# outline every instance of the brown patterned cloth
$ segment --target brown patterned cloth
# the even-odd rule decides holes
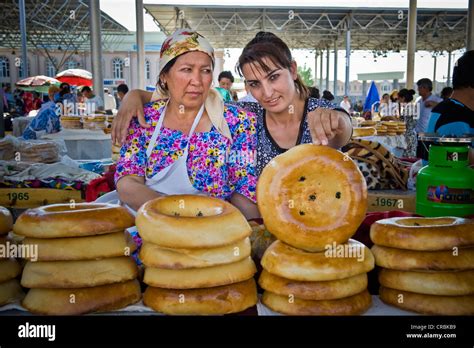
[[[367,188],[376,190],[387,189],[398,189],[407,190],[407,185],[409,170],[401,161],[390,153],[384,146],[377,142],[369,141],[361,139],[354,139],[341,149],[345,152],[355,161],[365,178],[367,183]]]

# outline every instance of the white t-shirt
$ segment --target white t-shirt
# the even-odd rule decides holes
[[[104,109],[107,110],[111,110],[116,109],[116,101],[114,96],[110,94],[106,93],[104,95]]]
[[[102,109],[103,111],[104,107],[104,103],[101,97],[96,95],[92,98],[87,98],[85,103],[86,103],[88,107],[92,109],[91,111],[94,111]]]
[[[352,104],[348,101],[342,100],[340,104],[340,107],[347,111],[349,113],[350,113],[351,105]]]
[[[421,96],[417,101],[419,103],[419,107],[420,111],[419,118],[417,121],[416,127],[415,129],[417,133],[424,132],[426,132],[428,128],[429,121],[433,107],[427,107],[425,106],[425,102],[429,101],[433,101],[437,103],[441,102],[442,98],[436,96],[432,94],[428,96],[424,101]]]

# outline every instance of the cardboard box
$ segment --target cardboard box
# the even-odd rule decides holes
[[[415,213],[416,209],[416,191],[391,190],[368,190],[368,212],[391,211],[396,210],[408,212]]]

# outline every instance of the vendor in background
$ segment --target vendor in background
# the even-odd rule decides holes
[[[404,151],[403,157],[411,157],[411,158],[416,156],[417,140],[417,135],[415,130],[416,126],[416,121],[417,115],[415,105],[417,105],[413,103],[414,95],[417,93],[412,89],[408,89],[404,88],[398,92],[399,109],[399,114],[400,120],[405,122],[406,126],[405,139],[406,139],[407,147]]]
[[[12,107],[11,113],[13,113],[17,115],[22,116],[25,114],[24,107],[23,95],[25,92],[21,90],[17,89],[14,92],[13,96],[14,100],[13,109]]]
[[[223,71],[218,75],[218,79],[219,87],[214,88],[221,94],[221,95],[224,102],[231,102],[233,101],[233,97],[231,89],[232,86],[234,81],[234,77],[230,71]]]
[[[255,130],[255,116],[237,107],[224,104],[215,90],[211,88],[214,65],[214,50],[206,38],[189,29],[179,29],[164,41],[160,54],[158,87],[160,98],[156,101],[140,107],[147,127],[143,128],[137,119],[133,119],[124,144],[121,149],[115,177],[119,199],[135,211],[148,200],[170,194],[202,194],[229,200],[235,206],[249,219],[259,216],[255,203],[256,197],[256,179],[253,161],[256,145]]]
[[[104,107],[106,114],[112,115],[113,113],[113,111],[112,110],[116,109],[116,104],[115,97],[111,94],[110,93],[108,88],[104,88]]]
[[[231,92],[231,89],[234,82],[234,78],[231,72],[229,71],[223,71],[218,75],[218,79],[219,87],[223,88]]]
[[[441,136],[460,136],[467,135],[474,136],[474,49],[464,53],[455,64],[453,71],[453,92],[450,98],[441,102],[433,108],[427,129],[428,133],[436,133]],[[471,147],[470,156],[470,163],[474,164],[474,157],[473,150]]]
[[[86,109],[90,112],[103,111],[104,109],[104,103],[101,97],[97,95],[95,95],[90,87],[86,86],[81,89],[82,94],[85,98]]]
[[[3,110],[0,110],[4,113],[9,112],[10,108],[9,107],[9,103],[7,94],[10,88],[9,86],[4,86],[2,87],[3,93],[2,92],[3,106]]]
[[[9,112],[11,107],[14,105],[14,100],[12,92],[11,94],[11,89],[10,85],[5,85],[4,87],[3,85],[4,99],[4,112]]]
[[[76,95],[77,104],[78,103],[83,103],[85,102],[85,98],[82,93],[83,92],[78,91]]]
[[[27,91],[28,92],[24,92],[22,96],[23,102],[23,112],[26,116],[31,112],[29,111],[35,110],[33,107],[33,95],[32,93]]]
[[[43,103],[37,114],[30,123],[28,127],[23,131],[22,137],[25,139],[37,139],[38,135],[37,132],[44,133],[54,133],[59,132],[60,128],[60,122],[56,104],[54,101],[55,94],[59,92],[59,88],[55,86],[51,86],[48,90],[49,102]]]
[[[33,99],[32,104],[33,110],[38,110],[40,109],[43,102],[41,98],[39,93],[37,92],[33,92]]]
[[[55,94],[55,101],[58,102],[63,103],[66,101],[70,103],[74,103],[76,102],[76,98],[74,94],[72,93],[71,88],[69,84],[65,82],[62,82],[59,87],[60,91],[59,92]]]
[[[119,106],[120,104],[129,90],[128,86],[125,84],[121,84],[117,86],[117,97],[119,100]]]
[[[416,133],[427,132],[427,131],[432,109],[440,102],[442,101],[442,99],[432,94],[432,90],[433,86],[431,80],[427,78],[423,78],[417,81],[418,91],[420,97],[417,102],[419,103],[419,118],[416,125]]]
[[[357,112],[362,113],[363,111],[363,104],[361,100],[358,100],[355,105],[354,107],[354,111]]]
[[[453,92],[453,88],[451,87],[444,87],[441,92],[440,95],[440,96],[443,100],[443,101],[447,100],[452,97]]]
[[[324,100],[320,100],[309,97],[309,92],[297,72],[297,65],[292,56],[289,47],[279,38],[270,32],[259,32],[245,47],[239,59],[238,66],[238,71],[244,77],[249,90],[258,103],[245,102],[237,104],[257,115],[257,153],[256,174],[259,175],[267,163],[276,156],[299,144],[310,143],[328,145],[334,148],[342,147],[350,140],[352,129],[350,117],[342,110],[336,110],[334,105]],[[152,96],[150,92],[136,90],[130,92],[114,120],[112,131],[113,141],[123,142],[132,117],[138,114],[138,121],[142,127],[146,128],[150,127],[143,117],[143,104],[149,101]]]
[[[389,100],[390,98],[390,102],[395,103],[398,101],[398,91],[399,90],[395,89],[390,93]]]
[[[350,114],[352,107],[349,97],[346,95],[345,95],[340,103],[340,107],[346,111],[346,112]]]

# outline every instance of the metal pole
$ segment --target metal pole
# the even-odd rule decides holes
[[[143,4],[143,0],[136,0],[136,30],[137,52],[137,65],[138,73],[137,71],[138,83],[138,88],[145,89],[145,60],[144,37],[144,27]]]
[[[452,51],[448,52],[448,66],[447,81],[446,85],[449,86],[451,86],[451,69]]]
[[[4,92],[3,88],[0,88],[0,117],[1,115],[0,124],[0,138],[3,138],[5,135],[5,120],[3,115],[4,109]],[[7,109],[9,109],[8,106]]]
[[[407,46],[407,72],[406,87],[409,89],[414,87],[414,67],[415,61],[416,41],[417,9],[417,0],[410,0],[408,20]]]
[[[92,68],[93,80],[94,94],[100,96],[103,101],[104,95],[103,86],[102,63],[101,64],[102,56],[101,33],[101,14],[99,1],[93,0],[89,0],[89,11],[91,35],[91,52]]]
[[[328,45],[326,52],[327,52],[326,65],[326,84],[325,89],[329,91],[329,72],[330,56],[330,52],[329,47]]]
[[[320,91],[322,95],[323,85],[323,58],[324,52],[322,51],[320,51],[320,67],[319,65],[320,70],[319,79],[319,83],[318,87],[320,90]]]
[[[317,87],[317,83],[318,73],[317,75],[318,69],[318,55],[319,55],[317,50],[315,50],[315,57],[314,74],[314,86]]]
[[[338,51],[337,46],[337,42],[335,39],[334,44],[334,89],[333,93],[335,98],[337,97],[337,53]]]
[[[350,30],[351,32],[352,19],[350,15],[347,22],[346,39],[346,53],[345,80],[345,95],[349,96],[350,88],[350,61],[351,39],[351,35]]]
[[[21,0],[19,1],[20,23],[21,39],[22,49],[22,56],[21,60],[22,72],[22,76],[20,77],[26,78],[28,73],[27,47],[26,34],[26,17],[25,4],[25,0]]]
[[[467,43],[466,45],[467,51],[472,50],[474,50],[474,0],[469,0],[468,6],[467,31]]]
[[[437,62],[437,56],[435,55],[433,56],[434,60],[434,64],[433,77],[433,90],[435,94],[436,92],[436,78]]]

